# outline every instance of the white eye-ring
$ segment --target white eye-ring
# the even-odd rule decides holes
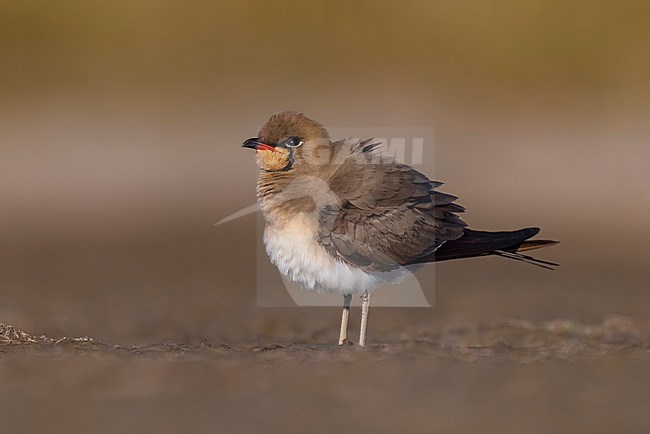
[[[288,139],[287,139],[285,143],[286,143],[286,147],[291,148],[295,148],[300,147],[304,143],[300,138],[296,137],[292,137]]]

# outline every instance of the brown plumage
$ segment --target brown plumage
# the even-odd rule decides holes
[[[466,210],[455,202],[457,197],[438,191],[442,183],[431,180],[410,166],[396,162],[393,158],[380,155],[374,141],[348,139],[332,142],[326,129],[320,124],[296,112],[285,112],[272,116],[259,133],[259,137],[247,140],[243,146],[256,149],[256,160],[261,170],[258,185],[258,198],[267,223],[265,242],[270,258],[284,274],[312,289],[340,292],[347,297],[354,292],[367,293],[383,282],[397,280],[394,274],[405,267],[431,262],[488,255],[497,255],[546,267],[557,265],[518,253],[557,243],[549,240],[527,240],[539,232],[536,227],[506,232],[486,232],[470,230],[458,215]]]

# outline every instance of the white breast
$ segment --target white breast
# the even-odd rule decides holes
[[[282,274],[294,281],[300,283],[308,289],[323,292],[347,294],[373,290],[385,282],[397,283],[403,279],[404,275],[400,271],[388,273],[371,273],[348,265],[341,261],[334,258],[317,242],[315,228],[305,214],[301,214],[279,227],[267,224],[264,236],[264,241],[267,253],[272,263],[276,265]]]

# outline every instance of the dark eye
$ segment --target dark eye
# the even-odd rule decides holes
[[[303,141],[298,137],[289,137],[281,142],[278,146],[282,147],[291,148],[296,148],[302,145]]]

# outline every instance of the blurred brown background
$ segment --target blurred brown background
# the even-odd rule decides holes
[[[553,274],[496,258],[438,265],[437,309],[406,310],[404,320],[440,319],[452,315],[475,319],[509,316],[544,319],[566,316],[596,322],[609,312],[645,316],[650,299],[649,228],[650,194],[650,149],[648,140],[650,41],[645,19],[649,10],[647,2],[601,3],[587,2],[355,2],[124,2],[3,2],[0,16],[1,50],[0,151],[0,280],[3,291],[0,320],[52,335],[90,335],[110,341],[131,342],[228,337],[246,329],[246,321],[272,320],[280,313],[255,308],[255,219],[251,216],[214,228],[213,223],[255,201],[256,170],[251,153],[239,148],[242,140],[255,134],[271,113],[296,108],[330,126],[432,126],[436,128],[436,176],[468,208],[467,221],[476,228],[502,230],[539,224],[544,236],[564,241],[562,245],[539,254],[563,264]],[[399,314],[381,309],[376,316]],[[308,316],[334,315],[313,310]]]
[[[466,220],[477,229],[508,229],[541,225],[544,237],[562,240],[560,245],[538,255],[563,264],[555,273],[496,258],[438,264],[435,309],[374,309],[371,320],[370,341],[383,342],[400,339],[399,331],[430,322],[484,321],[505,316],[544,321],[561,317],[594,324],[615,313],[646,319],[650,296],[650,147],[649,139],[650,5],[647,1],[461,1],[457,2],[139,1],[2,1],[0,9],[0,320],[37,334],[86,336],[122,345],[172,341],[196,344],[202,339],[233,344],[294,341],[327,342],[335,340],[339,309],[257,309],[254,266],[257,233],[254,215],[215,227],[214,222],[254,202],[257,170],[251,153],[241,149],[241,142],[254,134],[273,112],[295,108],[331,127],[433,126],[436,130],[436,175],[467,209]]]

